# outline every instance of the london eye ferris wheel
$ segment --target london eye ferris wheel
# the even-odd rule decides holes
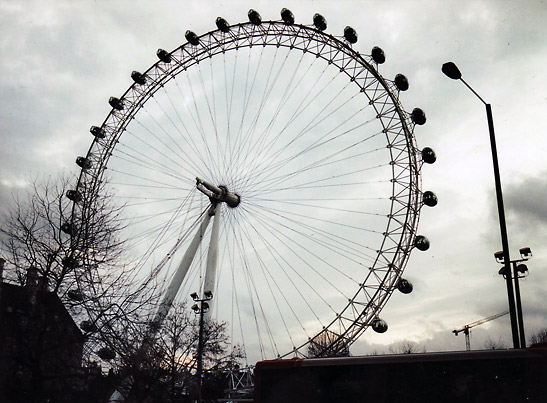
[[[104,122],[91,128],[92,142],[86,156],[76,159],[81,171],[75,188],[66,194],[74,203],[70,233],[77,243],[79,227],[91,212],[83,202],[108,192],[123,210],[123,236],[127,244],[127,262],[135,295],[156,295],[149,304],[156,312],[154,320],[161,322],[172,303],[190,300],[191,293],[210,296],[208,318],[227,323],[232,344],[242,346],[250,357],[259,359],[308,354],[307,345],[319,335],[328,333],[333,345],[342,339],[346,345],[356,340],[368,327],[381,332],[388,328],[378,315],[395,289],[410,293],[412,285],[401,276],[413,248],[428,249],[428,239],[416,233],[422,205],[436,205],[436,195],[421,190],[421,165],[436,161],[431,148],[418,149],[413,129],[425,123],[425,114],[418,107],[407,113],[402,106],[399,95],[410,87],[403,74],[389,80],[381,75],[378,67],[386,60],[383,51],[375,46],[368,55],[354,49],[358,34],[349,26],[341,37],[326,33],[326,20],[316,13],[310,26],[296,23],[291,12],[283,8],[280,20],[264,21],[255,10],[248,11],[249,22],[231,25],[219,16],[216,29],[200,36],[187,30],[185,43],[172,51],[158,50],[156,62],[144,72],[132,72],[133,83],[122,96],[110,98],[111,110]],[[113,267],[95,267],[80,278],[81,293],[88,295],[85,309],[98,326],[109,306],[129,310],[136,297],[99,298],[100,281]]]

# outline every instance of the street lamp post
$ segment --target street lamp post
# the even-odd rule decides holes
[[[519,250],[522,259],[517,259],[510,262],[512,266],[512,271],[508,274],[506,271],[506,266],[503,266],[498,273],[506,277],[512,277],[514,280],[516,307],[516,312],[518,323],[520,343],[520,348],[525,348],[526,346],[522,307],[520,295],[519,278],[528,276],[528,268],[523,262],[528,260],[532,257],[532,253],[530,247],[524,247]],[[502,263],[502,252],[495,252],[494,256],[499,263]]]
[[[198,345],[197,354],[197,374],[196,374],[198,381],[198,395],[197,402],[201,403],[202,382],[203,364],[203,356],[204,342],[203,338],[204,324],[204,315],[209,309],[209,305],[207,301],[211,300],[213,296],[211,291],[205,291],[203,298],[199,298],[198,294],[194,292],[191,295],[192,299],[197,303],[192,306],[192,310],[199,315]]]
[[[511,267],[505,215],[497,152],[491,105],[485,102],[475,90],[464,81],[461,73],[456,65],[452,62],[448,62],[442,65],[442,72],[449,78],[462,81],[481,101],[485,105],[486,109],[490,138],[491,149],[494,172],[496,194],[502,245],[502,251],[505,269],[505,273],[511,273]],[[520,348],[519,335],[516,314],[513,286],[511,280],[512,275],[507,275],[506,282],[513,342],[514,348]]]

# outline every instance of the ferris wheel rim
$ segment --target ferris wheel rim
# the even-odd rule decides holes
[[[384,128],[386,137],[392,129],[385,121],[393,120],[393,116],[398,117],[396,127],[398,140],[393,142],[392,146],[406,149],[409,175],[407,200],[403,201],[407,206],[406,211],[397,218],[393,217],[394,205],[401,202],[395,195],[396,180],[393,181],[392,211],[389,217],[384,241],[389,235],[390,222],[403,221],[397,229],[402,229],[398,249],[393,255],[388,271],[394,273],[376,289],[369,302],[374,308],[372,313],[367,312],[369,306],[365,307],[354,321],[354,326],[344,331],[340,336],[353,341],[362,333],[385,304],[403,270],[412,248],[420,211],[420,163],[412,130],[413,123],[408,113],[404,111],[400,103],[393,83],[383,78],[371,63],[372,59],[367,60],[342,39],[325,33],[309,26],[294,24],[289,25],[281,21],[263,21],[259,26],[250,22],[231,25],[230,32],[225,33],[218,29],[199,36],[200,45],[196,46],[188,42],[173,50],[170,55],[187,52],[187,48],[198,47],[212,38],[224,37],[226,41],[224,45],[236,42],[232,29],[236,28],[244,33],[237,39],[248,38],[257,38],[257,43],[248,43],[248,47],[265,45],[284,46],[313,53],[303,42],[300,44],[260,43],[260,38],[267,39],[271,36],[283,38],[303,38],[297,34],[305,31],[310,42],[317,37],[323,39],[316,42],[325,45],[330,40],[346,58],[365,68],[381,86],[385,92],[381,96],[388,100],[378,104],[388,108],[389,118],[382,116],[385,112],[377,108],[374,97],[363,91],[378,113],[378,118]],[[164,68],[167,63],[160,60],[151,66],[143,75],[148,76],[155,70],[163,70],[166,80],[154,81],[154,86],[143,91],[140,84],[136,82],[118,99],[127,105],[131,105],[131,113],[124,115],[114,106],[100,127],[106,133],[115,135],[105,142],[102,157],[97,158],[96,148],[102,146],[100,137],[95,137],[86,155],[87,159],[98,161],[98,171],[91,173],[89,169],[82,169],[76,189],[83,189],[87,192],[94,192],[101,180],[112,150],[128,124],[132,120],[144,103],[160,88],[180,72]],[[218,52],[212,53],[210,48],[201,49],[202,59],[196,59],[196,54],[190,54],[189,60],[194,59],[196,64],[219,53],[238,48],[237,44],[234,48],[226,49],[216,46]],[[323,331],[327,331],[331,325],[349,309],[353,308],[358,295],[366,289],[364,282],[337,317]],[[339,68],[353,80],[361,73],[350,75],[346,67],[341,64]],[[130,95],[139,101],[129,103]],[[299,352],[307,343],[295,348]],[[113,121],[118,122],[118,126],[111,127]],[[77,214],[77,207],[73,208],[73,216]],[[184,68],[181,60],[178,69]],[[330,63],[335,63],[334,59],[326,60]],[[296,352],[291,350],[283,356]],[[404,137],[404,146],[399,138]],[[380,248],[377,258],[383,253]],[[324,57],[316,53],[316,57]]]

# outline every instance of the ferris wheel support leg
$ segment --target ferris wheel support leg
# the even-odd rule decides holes
[[[141,357],[146,353],[169,311],[193,260],[207,228],[209,224],[211,216],[215,214],[216,205],[214,203],[204,217],[197,232],[188,247],[160,305],[156,314],[150,325],[147,333],[137,355]],[[118,403],[126,401],[124,397],[117,388],[109,398],[109,403]],[[132,383],[132,378],[126,378],[122,383]]]
[[[215,206],[215,213],[211,235],[207,258],[206,272],[205,277],[203,291],[205,293],[209,291],[213,297],[215,292],[216,275],[218,254],[219,231],[221,220],[220,206]],[[206,314],[206,321],[209,319],[212,309],[212,301],[209,301],[210,307]]]
[[[198,230],[187,249],[175,274],[172,280],[154,318],[153,324],[154,328],[158,329],[167,315],[193,260],[207,228],[211,217],[214,213],[217,206],[213,205],[205,216]]]

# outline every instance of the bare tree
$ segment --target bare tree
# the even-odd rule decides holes
[[[535,333],[530,337],[530,344],[544,343],[547,342],[547,328],[542,328],[544,329],[541,329]]]
[[[131,290],[123,257],[124,243],[120,238],[122,228],[122,206],[115,206],[110,196],[103,191],[87,195],[73,189],[72,180],[66,174],[55,178],[48,178],[41,182],[35,179],[27,196],[15,195],[13,206],[1,220],[0,229],[0,252],[6,261],[5,276],[8,282],[25,285],[29,268],[34,268],[41,279],[40,286],[43,292],[53,292],[57,294],[76,322],[80,324],[85,333],[84,361],[97,358],[96,354],[99,347],[114,342],[106,339],[112,336],[118,337],[122,332],[114,332],[115,327],[122,328],[127,317],[127,312],[114,303]]]
[[[195,392],[197,385],[195,377],[199,331],[198,319],[189,313],[186,303],[174,305],[153,340],[148,340],[149,345],[144,348],[136,349],[133,354],[125,357],[125,367],[122,374],[125,378],[130,377],[132,381],[128,391],[127,401],[149,402],[156,401],[180,401],[181,397],[190,395]],[[226,376],[219,375],[239,366],[240,362],[245,356],[240,346],[231,346],[226,331],[227,323],[209,320],[203,331],[204,339],[203,350],[204,390],[211,394],[216,390],[217,394],[223,392],[225,385],[219,385]],[[133,346],[137,346],[141,341],[134,340]],[[208,396],[215,399],[222,396]],[[208,397],[206,392],[204,398]]]
[[[349,341],[345,338],[334,332],[326,330],[321,332],[309,341],[307,354],[309,358],[332,357],[350,357],[349,345]]]
[[[418,346],[418,344],[414,342],[405,340],[399,342],[391,344],[388,349],[391,354],[406,354],[425,353],[427,348]]]
[[[496,341],[494,340],[490,337],[488,337],[484,344],[484,348],[488,350],[496,350],[505,349],[508,347],[507,346],[501,338],[501,337]]]
[[[57,293],[65,303],[78,304],[83,298],[78,283],[80,279],[95,277],[84,275],[102,266],[112,266],[118,264],[123,250],[123,244],[118,235],[122,228],[120,219],[121,207],[115,207],[108,195],[87,197],[71,189],[69,177],[62,175],[55,179],[49,178],[42,183],[34,180],[31,191],[26,199],[15,196],[13,207],[4,219],[0,227],[0,247],[7,262],[6,274],[8,279],[24,285],[27,269],[34,266],[45,280],[44,286]],[[84,220],[73,220],[73,199],[81,204],[87,213]]]

